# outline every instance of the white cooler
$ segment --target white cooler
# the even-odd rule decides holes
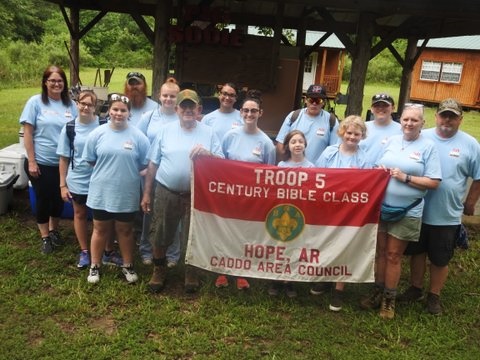
[[[19,175],[18,179],[13,186],[16,189],[24,189],[28,187],[28,178],[24,169],[25,149],[22,143],[17,143],[8,146],[0,150],[0,172],[13,172]]]
[[[18,176],[15,172],[5,171],[0,171],[0,215],[1,215],[6,213],[13,200],[13,185]]]

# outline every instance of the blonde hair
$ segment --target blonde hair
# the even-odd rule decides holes
[[[352,126],[356,128],[361,130],[362,134],[362,139],[366,138],[367,129],[364,121],[360,116],[356,115],[351,115],[347,117],[342,121],[341,121],[337,132],[340,137],[343,137],[349,126]]]

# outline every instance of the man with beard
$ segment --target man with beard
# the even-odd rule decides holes
[[[126,80],[124,90],[125,95],[129,98],[131,103],[130,122],[131,125],[137,126],[137,125],[141,118],[142,114],[150,110],[155,110],[158,106],[157,102],[147,97],[147,86],[146,81],[144,75],[138,72],[129,72],[126,77]]]

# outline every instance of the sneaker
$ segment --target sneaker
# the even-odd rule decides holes
[[[294,287],[293,283],[289,282],[288,282],[284,284],[285,292],[288,298],[293,298],[297,297],[297,293]]]
[[[53,246],[58,247],[63,246],[65,243],[60,234],[57,230],[53,230],[49,231],[49,236],[51,240]]]
[[[381,305],[380,312],[379,314],[381,318],[386,319],[393,319],[395,314],[395,298],[387,298],[383,295]]]
[[[167,267],[169,268],[173,268],[177,266],[177,262],[172,260],[168,260],[167,263]]]
[[[142,263],[145,265],[152,265],[153,263],[152,258],[150,257],[142,257]]]
[[[215,286],[218,288],[228,287],[226,286],[230,285],[228,283],[228,279],[225,275],[221,275],[219,276],[218,276],[215,282]]]
[[[103,265],[107,265],[121,267],[123,264],[123,260],[121,256],[119,255],[117,251],[113,250],[108,254],[104,253],[102,259],[102,261]]]
[[[249,289],[250,286],[247,280],[239,277],[239,278],[236,279],[236,285],[238,290],[244,290]]]
[[[49,254],[53,252],[53,246],[51,240],[49,236],[42,238],[42,253],[45,254]]]
[[[268,289],[268,294],[271,296],[278,296],[280,292],[283,288],[283,283],[279,281],[273,281]]]
[[[126,281],[129,283],[134,283],[138,281],[138,276],[135,271],[133,267],[134,266],[130,264],[129,266],[122,266],[122,272],[125,277]]]
[[[410,286],[409,288],[404,291],[404,292],[397,296],[397,301],[402,302],[413,302],[420,301],[424,299],[424,295],[423,294],[422,289],[418,288],[414,286]]]
[[[81,251],[79,256],[79,260],[77,266],[78,269],[82,269],[86,268],[90,266],[90,255],[88,250],[84,251]]]
[[[97,283],[100,281],[100,277],[99,270],[100,270],[98,266],[92,266],[91,268],[90,266],[89,274],[87,278],[87,282],[93,284]]]
[[[365,310],[377,309],[380,308],[382,300],[383,294],[383,289],[377,286],[375,286],[371,294],[364,298],[360,300],[360,307]]]
[[[343,291],[342,291],[335,289],[332,291],[332,295],[331,300],[329,305],[329,309],[332,311],[337,312],[341,310],[342,309],[343,301]]]
[[[157,266],[156,264],[153,269],[153,273],[151,278],[147,285],[147,286],[151,293],[157,293],[161,291],[164,287],[165,285],[166,275],[167,271],[166,266],[162,265]]]
[[[320,295],[327,291],[332,287],[332,283],[324,282],[320,282],[315,284],[310,288],[310,294],[315,295]]]
[[[187,265],[185,269],[185,286],[184,286],[186,294],[191,294],[197,292],[199,287],[199,283],[198,276],[196,269],[194,267]]]
[[[430,314],[435,315],[440,315],[443,311],[439,295],[429,292],[427,295],[427,310]]]

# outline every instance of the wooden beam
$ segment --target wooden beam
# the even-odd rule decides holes
[[[330,37],[333,33],[331,32],[327,32],[318,40],[310,47],[306,50],[303,56],[305,58],[306,58],[316,50],[318,50],[318,49],[322,43]]]

